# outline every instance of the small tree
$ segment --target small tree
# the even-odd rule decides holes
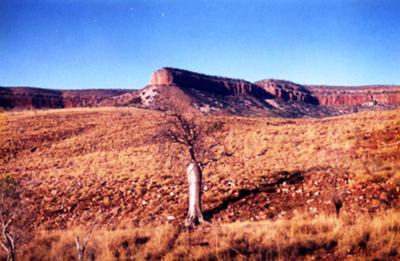
[[[78,236],[75,237],[75,241],[78,259],[79,261],[83,261],[85,256],[86,248],[87,250],[87,245],[90,239],[91,239],[96,226],[97,225],[93,225],[85,236],[82,238]]]
[[[186,225],[190,226],[205,222],[202,212],[202,184],[203,168],[211,162],[216,160],[213,151],[219,144],[214,141],[207,147],[205,144],[205,140],[211,137],[211,134],[222,129],[224,124],[221,122],[216,122],[210,125],[203,124],[203,125],[195,121],[194,117],[189,117],[177,112],[173,112],[168,115],[169,118],[165,124],[163,124],[158,134],[162,141],[166,141],[178,144],[186,150],[190,160],[187,169],[189,200],[188,214],[187,214]]]
[[[19,228],[16,224],[23,218],[18,216],[20,209],[20,193],[17,182],[11,176],[6,176],[0,179],[0,221],[1,237],[0,244],[2,248],[6,251],[7,255],[7,260],[16,260],[16,252],[17,244],[20,239],[21,232]]]
[[[333,173],[333,183],[332,181],[333,188],[332,197],[332,201],[335,207],[335,209],[336,217],[339,218],[340,212],[341,209],[343,205],[342,196],[338,194],[337,185],[337,174],[335,173]]]

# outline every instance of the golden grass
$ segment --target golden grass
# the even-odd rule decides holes
[[[178,230],[176,226],[184,219],[187,201],[187,193],[185,172],[187,158],[180,148],[172,144],[160,144],[152,138],[165,120],[165,113],[131,108],[86,108],[0,113],[0,176],[10,175],[16,178],[24,188],[23,200],[33,219],[33,226],[36,231],[44,231],[34,241],[37,246],[30,249],[39,256],[47,252],[50,257],[66,259],[74,253],[73,237],[81,231],[74,228],[99,223],[99,228],[91,243],[96,255],[106,260],[114,255],[114,248],[120,248],[120,260],[130,251],[137,260],[146,255],[153,258],[162,255],[171,261],[181,255],[195,259],[224,259],[233,256],[237,259],[244,257],[235,250],[249,243],[240,242],[240,238],[251,241],[250,255],[264,257],[263,251],[270,257],[285,259],[308,249],[316,248],[313,253],[330,251],[332,242],[337,241],[334,256],[347,257],[347,248],[364,237],[374,246],[382,246],[376,251],[353,248],[356,256],[388,255],[393,251],[398,251],[398,229],[388,230],[389,218],[399,216],[395,211],[385,215],[375,214],[371,220],[363,214],[389,208],[398,209],[399,198],[389,204],[386,195],[400,192],[400,110],[367,112],[322,119],[288,119],[211,116],[198,119],[202,123],[222,121],[225,129],[217,137],[221,144],[217,153],[218,161],[208,166],[204,172],[204,210],[211,210],[239,197],[241,192],[259,188],[267,180],[274,180],[281,171],[303,173],[306,180],[300,184],[286,184],[274,192],[255,195],[248,201],[244,198],[215,214],[211,222],[217,226],[206,233],[208,247],[184,244],[188,235],[181,232],[172,252],[166,244]],[[332,189],[326,179],[333,175],[339,176],[340,192],[344,194],[343,217],[339,221],[327,215],[334,211],[329,196]],[[135,235],[151,237],[150,241],[136,246],[134,242]],[[128,238],[129,251],[121,248],[121,238]],[[251,223],[217,224],[250,220],[267,220]],[[315,242],[303,246],[299,242]],[[122,223],[130,229],[121,229]],[[317,241],[312,239],[314,230]],[[230,241],[238,236],[238,242]],[[371,231],[368,237],[364,230]],[[130,227],[140,226],[139,230]],[[158,234],[164,235],[156,240]],[[293,217],[288,223],[287,217]],[[359,222],[354,221],[359,215]]]
[[[85,252],[88,259],[105,260],[123,260],[147,258],[156,258],[162,256],[168,249],[168,244],[176,229],[171,224],[150,229],[145,227],[133,229],[103,230],[97,230],[89,237]],[[83,228],[74,228],[67,230],[41,231],[37,233],[34,241],[24,246],[21,255],[22,260],[30,260],[35,257],[38,260],[73,260],[77,258],[77,252],[75,240],[78,235],[81,239],[85,239],[89,232]]]
[[[118,223],[125,219],[136,218],[146,223],[151,222],[146,217],[161,218],[155,223],[164,223],[168,215],[184,215],[186,199],[186,180],[184,175],[188,157],[176,146],[171,144],[160,144],[152,139],[158,127],[165,119],[165,115],[159,112],[129,108],[85,108],[79,109],[13,112],[5,113],[7,121],[0,134],[0,174],[13,176],[22,180],[32,194],[36,205],[40,216],[49,209],[55,212],[62,206],[68,208],[85,201],[96,212],[100,211],[111,215],[107,220],[111,219]],[[349,187],[365,181],[375,181],[380,184],[393,183],[395,188],[400,186],[400,110],[361,113],[332,118],[316,119],[290,119],[229,117],[202,117],[200,121],[223,121],[226,126],[218,138],[222,144],[219,149],[218,161],[205,169],[204,181],[206,189],[204,196],[205,209],[214,207],[226,198],[242,189],[257,187],[261,180],[273,176],[280,171],[307,171],[317,168],[322,170],[321,176],[330,168],[337,174],[346,173],[350,174]],[[66,221],[67,226],[81,225],[91,219],[89,213],[76,209],[73,217]],[[104,202],[107,207],[103,208],[99,202]],[[55,219],[49,218],[50,223]]]
[[[120,230],[107,231],[101,230],[95,231],[88,244],[86,256],[89,260],[234,260],[279,260],[317,258],[324,258],[330,260],[344,259],[383,260],[395,259],[399,255],[400,243],[400,212],[388,211],[373,217],[365,215],[357,217],[351,216],[344,216],[338,220],[336,217],[323,215],[318,217],[313,217],[306,215],[300,215],[288,220],[253,222],[222,224],[215,226],[204,226],[192,231],[184,230],[172,225],[167,225],[159,227],[137,228],[127,228]],[[85,236],[85,231],[80,229],[72,229],[67,231],[60,231],[42,232],[22,251],[23,260],[65,260],[75,260],[77,254],[74,243],[75,236]]]
[[[165,115],[157,112],[126,108],[98,108],[94,109],[80,109],[14,112],[8,113],[8,130],[2,130],[2,148],[7,147],[23,154],[5,166],[1,170],[19,174],[23,172],[14,170],[16,165],[24,165],[26,169],[39,168],[44,171],[36,174],[47,176],[54,173],[54,165],[64,173],[70,175],[80,175],[84,174],[104,176],[111,171],[112,175],[131,176],[158,175],[159,171],[168,172],[171,162],[165,156],[173,157],[177,149],[173,146],[167,145],[167,149],[171,151],[170,155],[159,155],[158,145],[150,142],[156,126],[162,122]],[[398,128],[400,124],[399,110],[392,111],[360,113],[333,118],[284,120],[268,118],[210,117],[209,120],[223,120],[227,126],[221,137],[224,142],[223,150],[234,153],[231,157],[220,158],[225,164],[211,167],[210,172],[216,172],[220,175],[234,171],[236,178],[241,179],[247,176],[249,170],[259,175],[280,170],[294,170],[325,166],[334,166],[356,173],[360,177],[391,168],[391,172],[399,172],[399,159],[394,153],[400,146]],[[37,147],[38,153],[30,154],[29,150]],[[394,159],[387,158],[388,154]]]

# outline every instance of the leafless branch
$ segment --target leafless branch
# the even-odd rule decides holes
[[[22,222],[23,219],[20,201],[20,191],[15,180],[9,176],[5,176],[0,179],[0,225],[1,229],[0,244],[2,248],[6,250],[7,254],[7,260],[16,260],[16,251],[17,243],[20,243],[20,237]],[[16,215],[21,215],[17,220]]]
[[[220,146],[220,142],[212,141],[215,132],[219,131],[224,128],[224,123],[220,121],[213,122],[208,124],[204,123],[201,124],[191,117],[178,112],[167,113],[168,119],[165,123],[161,125],[157,137],[161,142],[165,142],[165,141],[182,145],[188,152],[192,161],[196,161],[199,166],[204,167],[218,160],[214,150]],[[206,140],[213,143],[206,145]]]
[[[7,228],[14,219],[15,218],[15,214],[14,212],[7,222],[3,222],[3,218],[1,218],[2,223],[4,224],[3,226],[3,230],[6,230]]]
[[[0,244],[7,253],[9,253],[9,251],[7,247],[1,242],[0,243]]]
[[[84,236],[83,242],[78,235],[75,239],[76,247],[78,254],[78,260],[81,261],[84,259],[85,252],[86,250],[87,244],[91,238],[95,229],[96,225],[94,225],[90,228],[89,232],[85,238]]]

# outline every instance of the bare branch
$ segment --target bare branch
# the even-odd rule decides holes
[[[9,252],[9,250],[1,241],[0,244],[4,249],[8,254]]]
[[[88,242],[92,237],[96,225],[94,225],[90,228],[89,232],[86,237],[82,241],[78,235],[75,239],[76,248],[78,253],[78,260],[82,261],[84,258],[85,253],[87,244]]]
[[[15,213],[13,213],[11,217],[9,219],[3,226],[4,231],[6,228],[7,230],[7,228],[13,220],[15,216]]]
[[[16,260],[16,246],[22,242],[21,238],[26,236],[26,228],[22,233],[23,222],[26,221],[26,217],[23,214],[23,207],[20,200],[21,196],[21,191],[18,186],[18,182],[11,176],[5,176],[0,179],[0,224],[2,235],[1,233],[0,243],[1,247],[6,250],[7,254],[7,260]],[[18,214],[18,220],[16,218]]]

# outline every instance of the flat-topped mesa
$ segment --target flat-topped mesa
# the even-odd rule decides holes
[[[259,97],[266,95],[266,92],[261,88],[247,81],[243,80],[224,77],[212,76],[174,68],[166,67],[153,73],[150,85],[166,86],[178,86],[184,89],[193,89],[221,95],[251,95]]]
[[[338,87],[340,86],[323,86],[311,85],[309,86],[305,86],[319,102],[320,105],[333,106],[353,106],[365,104],[379,104],[393,106],[400,106],[400,86],[371,85],[370,86]]]

